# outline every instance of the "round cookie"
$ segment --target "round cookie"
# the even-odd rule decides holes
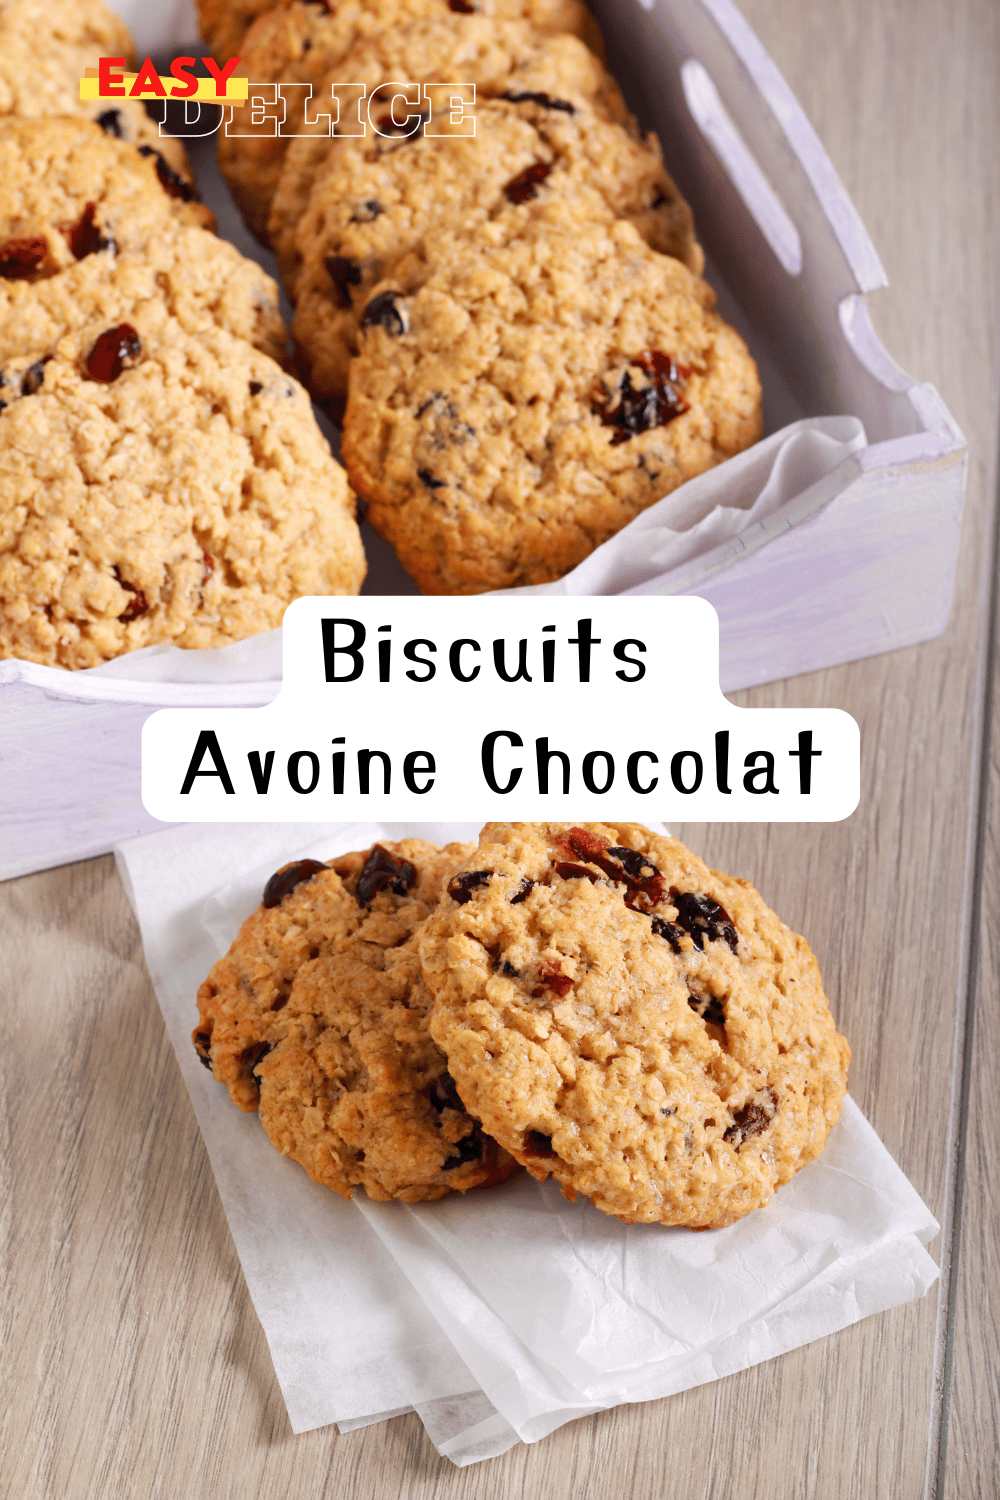
[[[256,263],[241,256],[235,248],[174,214],[174,202],[164,194],[152,166],[123,143],[107,139],[86,122],[73,120],[0,121],[0,361],[24,352],[44,353],[65,332],[108,314],[121,303],[162,295],[172,313],[192,332],[214,322],[282,362],[286,349],[286,332],[279,312],[277,286]]]
[[[558,579],[645,509],[691,478],[752,444],[761,434],[761,393],[756,368],[740,337],[713,312],[714,293],[679,261],[652,251],[629,222],[599,223],[575,216],[571,204],[539,202],[539,213],[527,222],[516,208],[464,231],[452,225],[426,235],[420,251],[405,258],[375,290],[361,316],[361,349],[351,368],[342,452],[354,488],[369,504],[369,519],[424,592],[473,593]]]
[[[274,1146],[304,1166],[312,1178],[348,1198],[359,1185],[375,1200],[427,1201],[501,1180],[517,1167],[462,1108],[442,1054],[426,1032],[429,997],[420,976],[417,936],[447,882],[472,847],[449,843],[443,850],[416,838],[333,859],[328,867],[310,860],[282,868],[266,885],[262,903],[198,991],[199,1022],[192,1039],[201,1059],[244,1111],[256,1110]]]
[[[834,1026],[809,945],[780,922],[749,883],[711,871],[679,842],[632,824],[489,824],[420,939],[422,971],[435,1002],[429,1023],[466,1107],[538,1180],[552,1175],[569,1198],[581,1193],[603,1211],[629,1223],[656,1222],[700,1229],[726,1226],[762,1204],[822,1149],[845,1094],[849,1048]]]
[[[125,68],[135,67],[135,49],[126,24],[100,0],[2,0],[0,7],[0,117],[40,118],[73,116],[99,124],[104,131],[151,154],[166,188],[191,206],[192,221],[212,228],[214,221],[208,210],[198,206],[190,163],[181,140],[161,136],[139,100],[87,101],[79,99],[79,80],[101,55],[125,57]]]
[[[189,334],[158,297],[109,307],[103,318],[64,336],[54,348],[7,361],[0,373],[0,654],[67,668],[85,668],[158,641],[185,647],[219,647],[279,625],[288,602],[303,595],[355,594],[364,578],[364,556],[351,493],[317,426],[305,391],[265,355],[214,326]]]
[[[368,91],[391,80],[462,82],[482,87],[511,73],[542,35],[529,18],[538,7],[530,0],[509,0],[498,17],[452,12],[443,0],[392,0],[391,5],[347,4],[329,11],[294,0],[260,17],[247,35],[241,68],[253,82],[309,83],[312,87],[311,113],[329,113],[330,84],[339,81],[365,84]],[[219,133],[219,165],[250,230],[266,244],[268,220],[287,149],[297,143],[322,155],[331,138],[305,136],[304,97],[286,100],[285,136],[272,135],[273,119],[266,119],[257,132],[236,136]],[[584,18],[587,13],[574,2],[574,13]],[[240,129],[249,132],[255,128],[244,121]]]
[[[636,136],[638,132],[614,80],[596,56],[572,34],[541,36],[509,23],[500,30],[500,51],[491,44],[491,30],[477,21],[476,27],[430,22],[409,27],[402,38],[387,37],[357,48],[340,68],[332,71],[323,81],[319,92],[327,97],[336,84],[361,83],[388,107],[391,93],[378,87],[394,72],[411,67],[406,76],[417,80],[468,79],[476,86],[476,141],[480,132],[478,116],[480,102],[505,95],[540,95],[620,125]],[[343,137],[293,139],[283,164],[268,223],[268,233],[279,259],[282,274],[293,296],[300,262],[297,236],[318,177],[334,176],[342,164],[356,160],[359,144],[369,147],[373,163],[381,158],[388,138],[368,135],[359,143]],[[388,142],[403,151],[418,142],[415,134]],[[435,129],[451,130],[451,122],[439,112]],[[388,128],[383,115],[379,129]],[[467,127],[461,123],[454,128],[459,132]]]
[[[485,101],[476,108],[476,137],[416,137],[412,141],[336,142],[313,186],[307,212],[295,237],[302,264],[293,288],[297,303],[293,327],[302,375],[317,400],[329,410],[342,409],[347,394],[348,364],[358,349],[358,318],[376,285],[403,255],[419,246],[425,231],[450,219],[464,227],[518,204],[527,218],[554,196],[561,196],[592,218],[629,218],[655,250],[675,255],[699,273],[704,259],[694,238],[691,214],[662,165],[658,144],[577,104],[539,93]],[[291,267],[281,266],[287,284]]]
[[[118,250],[144,250],[164,219],[200,226],[203,218],[200,206],[166,193],[151,157],[142,157],[128,144],[87,121],[68,118],[36,119],[0,118],[0,261],[9,262],[2,245],[11,238],[46,238],[47,250],[36,270],[20,273],[28,279],[53,272],[80,257],[73,247],[73,232],[89,204],[94,204],[93,227],[113,239]]]

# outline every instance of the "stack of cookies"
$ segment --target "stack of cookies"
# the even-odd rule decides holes
[[[164,641],[187,647],[218,647],[279,625],[287,603],[304,594],[356,594],[365,574],[353,495],[316,424],[306,392],[284,369],[286,338],[274,281],[208,229],[213,220],[188,186],[183,148],[168,159],[140,106],[129,101],[91,121],[73,102],[80,75],[101,54],[129,55],[132,45],[116,17],[93,0],[82,8],[55,0],[57,40],[67,34],[47,90],[22,97],[15,88],[18,39],[27,41],[36,0],[3,0],[0,34],[12,47],[0,60],[0,213],[0,654],[71,669],[94,666],[129,650]],[[59,114],[38,114],[39,98]],[[143,144],[146,129],[159,144]]]
[[[267,118],[255,134],[219,137],[221,167],[252,230],[273,246],[296,311],[292,328],[301,374],[318,402],[343,425],[343,455],[352,486],[368,505],[368,517],[425,593],[473,593],[558,579],[652,503],[760,438],[762,397],[756,369],[741,339],[716,316],[689,210],[663,166],[656,138],[642,136],[605,67],[592,17],[576,0],[396,0],[322,6],[284,0],[255,20],[240,43],[243,68],[253,82],[286,85],[283,136]],[[364,136],[332,135],[309,123],[362,90]],[[442,80],[475,87],[474,122],[438,108]],[[218,0],[204,0],[203,24],[218,46],[236,34],[222,28]]]
[[[359,1186],[373,1199],[416,1202],[495,1185],[521,1166],[626,1223],[662,1223],[698,1229],[725,1227],[758,1207],[821,1151],[844,1098],[849,1048],[832,1021],[815,958],[747,883],[710,870],[679,842],[634,824],[486,824],[477,847],[404,840],[322,863],[310,859],[282,868],[266,883],[262,903],[200,988],[194,1042],[201,1059],[244,1111],[257,1111],[270,1140],[318,1181],[347,1197]]]

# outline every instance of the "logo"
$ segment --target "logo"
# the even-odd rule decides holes
[[[241,58],[229,58],[221,69],[212,57],[201,58],[211,76],[207,78],[199,77],[189,71],[197,64],[194,56],[175,58],[171,63],[169,76],[158,75],[151,59],[148,55],[137,73],[124,73],[125,57],[100,57],[98,69],[88,68],[80,82],[80,100],[113,100],[126,97],[140,100],[171,99],[237,105],[245,104],[248,96],[249,80],[232,76]]]
[[[101,57],[97,68],[88,68],[80,82],[80,100],[109,102],[126,97],[145,101],[184,102],[184,127],[169,132],[161,119],[160,135],[212,134],[225,124],[225,135],[237,137],[365,137],[369,131],[380,137],[408,138],[419,133],[432,137],[475,137],[475,84],[388,82],[369,90],[361,83],[332,84],[329,109],[321,109],[309,83],[254,83],[234,73],[242,59],[230,57],[221,68],[212,57],[200,58],[211,76],[201,77],[192,72],[198,59],[188,56],[172,59],[169,75],[159,75],[150,57],[145,59],[137,73],[125,72],[125,59]],[[200,121],[204,103],[222,106],[218,119],[196,132],[189,128]],[[197,107],[193,116],[188,113],[191,103]]]

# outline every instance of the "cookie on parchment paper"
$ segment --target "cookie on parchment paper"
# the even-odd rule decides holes
[[[256,1110],[275,1147],[305,1167],[312,1178],[348,1198],[359,1185],[375,1200],[426,1201],[504,1180],[517,1166],[463,1109],[443,1056],[426,1031],[428,996],[420,975],[416,935],[471,846],[449,844],[442,849],[417,838],[335,858],[327,865],[308,860],[283,867],[266,885],[261,905],[243,926],[228,954],[216,964],[197,994],[201,1020],[192,1037],[200,1057],[243,1110]]]
[[[368,518],[424,592],[472,593],[557,580],[652,504],[692,478],[753,444],[761,435],[761,388],[755,365],[740,337],[714,313],[714,292],[677,259],[652,251],[630,222],[596,222],[562,198],[526,222],[516,207],[465,230],[451,223],[426,237],[376,288],[360,315],[361,351],[351,365],[342,452],[354,489],[369,503]]]
[[[489,824],[419,940],[423,975],[435,1002],[429,1024],[467,1108],[539,1180],[552,1175],[568,1196],[585,1195],[601,1210],[630,1223],[657,1222],[700,1229],[726,1226],[761,1205],[822,1149],[845,1094],[849,1047],[834,1027],[813,952],[768,907],[749,883],[710,870],[678,841],[630,824]]]

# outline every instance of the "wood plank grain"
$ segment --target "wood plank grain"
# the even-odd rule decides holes
[[[959,1164],[960,1202],[953,1270],[953,1303],[944,1368],[946,1425],[936,1480],[939,1500],[986,1500],[1000,1493],[1000,1323],[997,1295],[1000,1279],[996,1192],[1000,1163],[1000,1110],[997,1103],[996,1059],[1000,1051],[1000,851],[1000,651],[996,650],[997,607],[994,599],[994,656],[992,678],[992,709],[988,724],[988,795],[979,831],[979,906],[974,955],[978,960],[972,984],[973,1012],[967,1040]],[[999,546],[991,557],[995,591],[1000,564]]]
[[[379,1500],[520,1496],[562,1500],[692,1500],[737,1495],[890,1497],[920,1495],[928,1457],[935,1469],[935,1298],[870,1319],[842,1334],[701,1390],[576,1422],[543,1442],[462,1471],[437,1456],[413,1416],[339,1437],[332,1429],[293,1437],[142,960],[137,933],[110,861],[101,859],[0,887],[0,1144],[1,1370],[0,1490],[35,1500],[269,1496]],[[987,473],[995,423],[1000,199],[997,189],[997,12],[991,1],[744,0],[743,9],[803,104],[868,225],[891,280],[871,305],[884,344],[908,371],[936,383],[970,440],[972,464],[955,607],[947,636],[935,643],[740,695],[743,704],[835,705],[852,711],[862,728],[864,800],[852,820],[828,827],[693,827],[681,830],[713,863],[749,877],[818,950],[838,1018],[854,1044],[852,1092],[934,1211],[947,1209],[954,1036],[966,990],[970,837],[979,803],[978,759],[993,492]],[[996,1327],[986,1312],[998,1278],[988,1199],[998,1157],[987,1048],[996,1048],[995,995],[1000,934],[992,916],[987,926],[962,1250],[958,1270],[947,1496],[996,1494],[996,1474],[981,1458],[997,1451]],[[1000,866],[991,845],[984,909],[996,913]]]

